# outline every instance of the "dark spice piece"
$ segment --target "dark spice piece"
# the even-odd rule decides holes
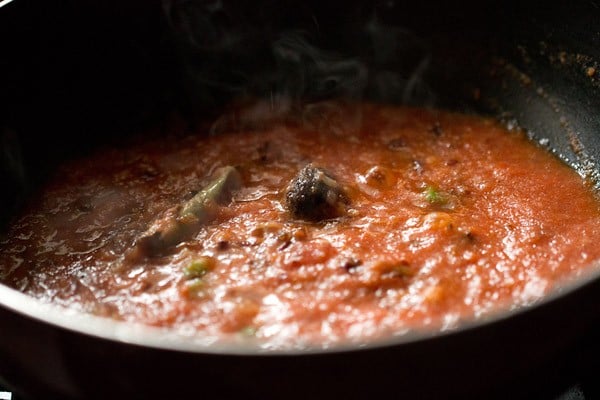
[[[349,271],[363,264],[362,263],[362,262],[363,261],[352,258],[348,258],[350,259],[345,260],[342,266],[346,271]]]
[[[224,251],[228,249],[230,245],[228,241],[222,240],[217,242],[217,250],[220,251]]]
[[[317,221],[334,218],[344,214],[349,201],[341,185],[327,172],[324,169],[307,164],[290,183],[285,196],[286,206],[293,216],[297,218],[312,221]]]

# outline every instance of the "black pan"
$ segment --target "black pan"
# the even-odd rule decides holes
[[[446,108],[494,115],[527,129],[531,136],[583,174],[598,178],[600,155],[600,14],[598,3],[535,6],[420,1],[413,5],[394,1],[366,2],[267,1],[250,3],[230,1],[101,2],[75,1],[43,6],[18,0],[0,9],[0,35],[5,56],[0,62],[6,105],[2,111],[2,221],[4,225],[59,161],[84,154],[97,146],[117,142],[123,136],[160,123],[175,108],[191,122],[214,117],[231,98],[281,93],[305,101],[345,97]],[[342,346],[327,350],[263,352],[253,348],[212,346],[160,331],[80,314],[39,302],[0,284],[0,381],[24,396],[35,398],[235,398],[385,398],[515,397],[517,388],[525,399],[563,385],[571,370],[563,363],[588,353],[585,366],[593,374],[598,347],[590,337],[600,322],[600,264],[589,275],[565,285],[536,304],[470,323],[450,332],[418,332],[356,348]],[[291,32],[304,38],[311,47],[298,50],[310,61],[299,65],[277,56],[272,46]],[[312,51],[334,63],[324,70],[310,62]],[[368,79],[357,80],[366,69]]]

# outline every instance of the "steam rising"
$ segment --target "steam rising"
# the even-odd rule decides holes
[[[366,13],[351,6],[341,14],[350,15],[352,21],[345,30],[343,18],[333,21],[319,22],[320,15],[301,3],[294,4],[294,10],[285,10],[286,5],[267,1],[260,4],[228,3],[222,1],[165,0],[163,4],[166,17],[182,57],[184,86],[191,111],[211,109],[218,110],[233,100],[248,99],[259,100],[245,116],[222,115],[213,131],[231,128],[232,123],[257,126],[262,121],[291,114],[308,116],[311,122],[315,115],[335,113],[335,107],[331,101],[353,102],[364,99],[392,103],[433,105],[435,98],[425,79],[431,64],[431,56],[426,44],[410,31],[382,23],[375,8]],[[334,31],[327,31],[327,24],[337,23]]]
[[[435,101],[435,97],[424,79],[431,63],[431,55],[424,42],[411,32],[400,27],[385,25],[380,22],[375,13],[365,25],[365,31],[370,41],[374,65],[372,69],[371,95],[378,100],[389,102],[399,102],[403,104],[431,105]]]
[[[321,50],[310,44],[299,32],[285,32],[272,46],[276,62],[276,78],[272,86],[278,96],[291,98],[298,101],[303,99],[320,100],[339,97],[356,99],[361,98],[367,84],[368,72],[367,66],[357,59],[343,57],[339,55]]]

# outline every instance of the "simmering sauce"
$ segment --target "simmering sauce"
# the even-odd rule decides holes
[[[547,152],[531,143],[522,132],[507,130],[492,119],[431,110],[365,104],[345,110],[353,124],[334,124],[331,119],[274,121],[259,128],[208,135],[197,132],[185,137],[154,139],[125,147],[100,151],[90,157],[64,164],[20,217],[15,220],[0,244],[0,280],[36,298],[103,316],[175,329],[185,333],[261,341],[267,348],[357,342],[403,333],[413,328],[448,329],[463,321],[534,302],[568,277],[576,276],[600,258],[600,205],[588,185],[575,172]]]

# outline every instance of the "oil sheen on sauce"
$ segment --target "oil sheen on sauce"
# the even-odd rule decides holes
[[[365,104],[348,111],[357,122],[350,127],[325,118],[318,123],[297,120],[273,122],[259,128],[209,135],[197,132],[105,150],[63,165],[10,228],[0,244],[0,279],[8,285],[40,299],[98,315],[173,329],[190,334],[253,339],[273,348],[365,341],[402,333],[415,328],[448,329],[470,319],[535,302],[563,280],[583,273],[600,255],[600,205],[587,184],[576,173],[547,152],[531,143],[522,132],[508,131],[492,119],[431,110]],[[192,231],[157,254],[130,256],[150,227],[205,188],[216,170],[225,166],[235,166],[242,183]],[[292,215],[284,199],[291,180],[308,164],[321,167],[333,176],[345,193],[343,211],[333,217],[309,220]]]

